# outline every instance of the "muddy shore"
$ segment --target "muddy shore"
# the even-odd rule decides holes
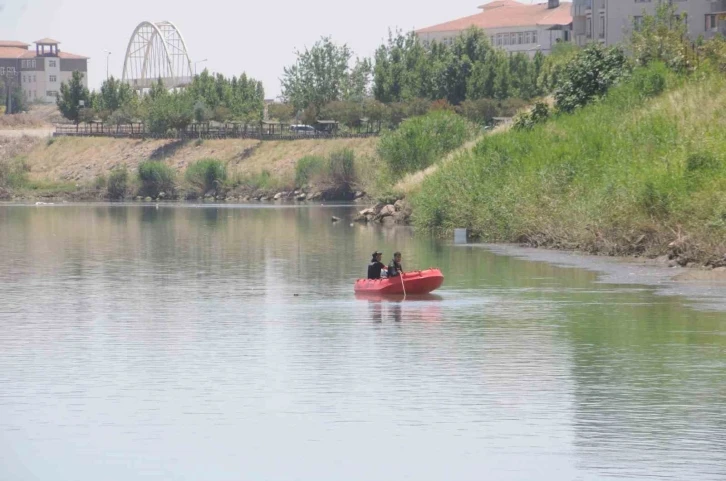
[[[687,299],[694,309],[726,312],[726,268],[668,266],[667,260],[638,257],[619,257],[599,256],[569,251],[525,247],[509,244],[461,244],[460,248],[481,248],[496,254],[537,262],[545,262],[559,267],[584,269],[599,273],[598,282],[619,285],[640,285],[652,288],[657,295],[678,296]]]

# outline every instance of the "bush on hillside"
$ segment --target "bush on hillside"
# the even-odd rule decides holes
[[[198,194],[203,195],[210,191],[218,191],[221,185],[226,181],[227,175],[226,165],[222,162],[216,159],[203,159],[192,163],[187,168],[185,172],[185,179]]]
[[[319,156],[305,156],[297,161],[295,175],[295,182],[298,187],[312,182],[320,182],[324,183],[350,187],[357,180],[355,168],[355,153],[350,149],[342,149],[344,150],[335,151],[330,154],[327,159]]]
[[[398,178],[408,173],[423,169],[431,165],[443,155],[459,147],[472,136],[474,128],[468,121],[460,116],[449,111],[433,111],[424,116],[416,117],[404,121],[398,130],[385,133],[380,140],[378,150],[380,156],[386,162],[392,173],[394,178]]]
[[[691,67],[687,53],[690,49],[690,42],[688,36],[686,16],[678,12],[679,8],[671,2],[661,2],[656,7],[654,15],[643,15],[638,28],[633,30],[629,39],[629,49],[632,53],[633,59],[637,65],[646,66],[653,62],[663,62],[670,69],[680,72]]]
[[[559,84],[554,95],[556,107],[561,112],[571,112],[578,108],[586,105],[590,102],[603,96],[614,85],[629,73],[629,67],[623,50],[618,47],[604,47],[597,44],[591,44],[576,55],[567,65],[562,73]]]
[[[660,62],[655,62],[644,68],[638,68],[634,70],[632,81],[634,88],[639,92],[642,97],[653,97],[661,93],[666,87],[666,78],[668,74],[668,70],[664,63]]]
[[[301,158],[297,161],[295,171],[295,182],[297,186],[302,186],[312,181],[324,171],[325,159],[319,156],[310,155]]]
[[[528,111],[520,113],[514,120],[513,124],[513,128],[517,130],[525,130],[533,128],[537,124],[544,122],[548,119],[550,114],[548,105],[543,102],[536,102],[533,108]]]
[[[352,149],[343,149],[343,150],[332,152],[329,157],[328,162],[328,173],[330,181],[337,185],[344,185],[349,186],[354,183],[356,179],[355,168],[355,155]]]
[[[27,172],[29,172],[29,167],[22,159],[18,160],[8,159],[9,160],[0,159],[0,187],[15,187],[15,188],[23,186],[27,181]]]
[[[124,166],[113,169],[109,175],[107,182],[107,191],[109,199],[123,199],[126,195],[128,191],[128,182],[129,178],[128,171],[125,165]]]
[[[164,192],[168,196],[174,193],[175,187],[175,172],[170,166],[158,161],[145,161],[139,164],[138,173],[139,179],[141,183],[141,187],[140,194],[154,198],[158,197],[160,193]]]

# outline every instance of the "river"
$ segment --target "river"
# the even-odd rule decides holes
[[[512,257],[480,247],[456,246],[411,233],[410,229],[350,225],[350,206],[79,205],[28,206],[0,204],[0,479],[5,481],[245,480],[606,480],[611,479],[726,480],[726,313],[696,309],[683,297],[657,294],[652,287],[598,282],[596,272]],[[434,299],[395,301],[357,300],[352,291],[353,279],[363,276],[372,251],[383,250],[386,263],[396,249],[402,251],[404,269],[439,266],[447,278]]]

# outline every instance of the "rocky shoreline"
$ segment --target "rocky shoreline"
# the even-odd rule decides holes
[[[352,219],[356,222],[365,223],[379,223],[383,225],[408,225],[411,219],[412,209],[411,205],[404,199],[398,199],[395,203],[391,204],[379,203],[371,207],[362,210]]]

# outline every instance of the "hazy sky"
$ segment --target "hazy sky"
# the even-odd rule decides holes
[[[116,0],[0,0],[0,40],[21,40],[28,44],[45,36],[61,41],[60,50],[89,56],[89,87],[98,88],[106,75],[106,50],[110,50],[109,67],[111,75],[121,77],[125,51],[130,37],[137,24],[143,21],[171,21],[180,29],[185,39],[192,62],[206,58],[208,62],[197,65],[200,71],[204,68],[227,75],[238,75],[243,72],[263,81],[267,99],[279,95],[283,67],[294,62],[294,49],[309,46],[323,35],[331,35],[334,41],[348,44],[358,56],[371,56],[391,28],[399,27],[405,30],[427,26],[478,12],[476,7],[485,1],[469,0],[452,0],[441,2],[370,0],[359,2],[328,0],[291,1],[287,0],[265,1]]]

